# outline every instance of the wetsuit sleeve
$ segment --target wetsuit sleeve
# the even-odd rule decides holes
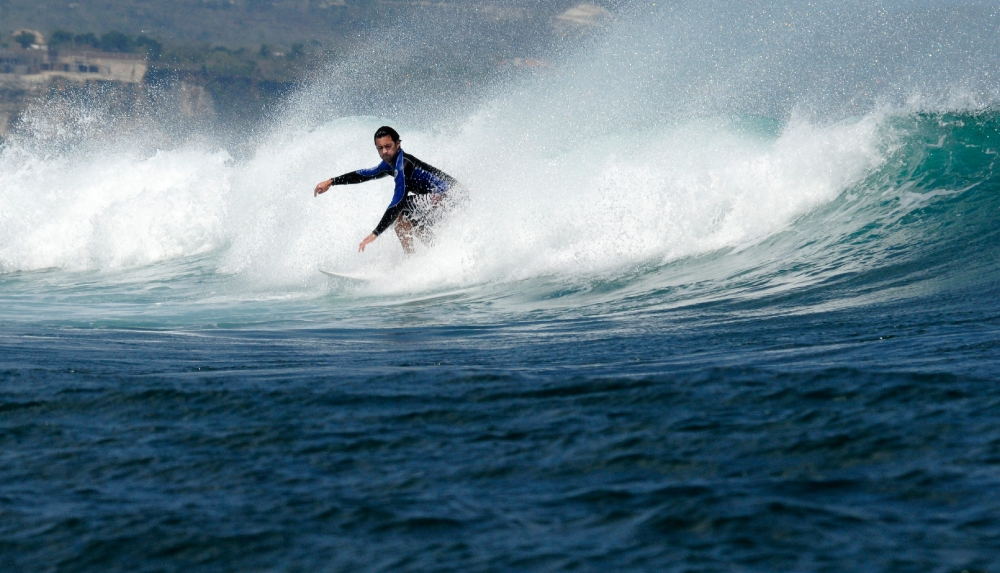
[[[400,203],[387,209],[380,221],[373,232],[374,236],[378,236],[383,232],[395,221],[403,209],[403,204],[401,201]]]
[[[332,178],[332,185],[356,184],[365,182],[384,177],[390,174],[388,166],[384,162],[379,165],[370,169],[364,169],[351,172]]]

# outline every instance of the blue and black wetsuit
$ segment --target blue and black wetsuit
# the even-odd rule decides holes
[[[356,184],[392,175],[395,181],[395,190],[390,204],[373,232],[377,236],[386,230],[401,214],[415,224],[420,225],[415,199],[417,195],[438,194],[445,193],[458,184],[455,179],[438,169],[412,156],[405,154],[401,148],[392,167],[383,160],[377,167],[347,173],[332,179],[332,185]]]

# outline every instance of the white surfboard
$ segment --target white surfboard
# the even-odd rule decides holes
[[[332,277],[341,279],[345,279],[355,281],[368,282],[372,280],[365,276],[359,274],[335,272],[319,268],[318,270],[325,275]]]

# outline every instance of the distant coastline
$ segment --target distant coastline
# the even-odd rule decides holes
[[[144,36],[131,37],[115,30],[99,37],[91,33],[73,35],[63,30],[56,30],[48,42],[39,31],[23,31],[19,33],[22,43],[0,48],[0,138],[8,134],[28,104],[53,90],[80,89],[96,86],[127,92],[133,100],[140,98],[148,85],[172,82],[178,85],[181,96],[192,100],[181,107],[189,115],[214,116],[219,113],[239,112],[251,114],[289,91],[299,79],[306,61],[314,55],[318,44],[293,43],[288,50],[261,45],[256,51],[243,48],[234,50],[206,44],[164,47],[160,42]],[[31,42],[23,41],[29,32],[32,36]]]
[[[422,11],[460,20],[489,22],[489,26],[508,26],[529,38],[562,38],[599,25],[611,18],[603,7],[566,0],[510,6],[487,2],[473,4],[395,0],[373,1],[333,1],[293,3],[215,2],[204,0],[183,14],[146,14],[138,3],[123,2],[122,14],[101,14],[102,23],[117,23],[142,30],[134,35],[114,29],[99,34],[79,27],[94,20],[97,8],[72,3],[60,9],[18,0],[0,3],[0,16],[9,22],[50,23],[55,28],[0,30],[0,139],[7,137],[28,105],[52,92],[96,88],[118,92],[117,100],[138,104],[151,86],[171,86],[181,100],[180,112],[188,117],[218,119],[228,124],[252,122],[296,88],[310,73],[358,40],[362,27],[401,10]],[[471,60],[468,54],[453,54],[457,67],[487,73],[503,69],[545,70],[551,63],[536,57],[535,46],[508,43],[499,27],[494,49],[481,49]],[[137,24],[144,18],[163,22],[149,26]],[[234,38],[233,29],[242,31]]]

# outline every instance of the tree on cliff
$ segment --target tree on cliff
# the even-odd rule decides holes
[[[36,42],[36,36],[32,33],[27,31],[23,31],[18,34],[14,36],[14,40],[20,44],[22,48],[26,49]]]
[[[127,53],[133,51],[133,41],[131,37],[119,31],[114,30],[102,35],[99,42],[98,47],[105,52],[118,52]]]

